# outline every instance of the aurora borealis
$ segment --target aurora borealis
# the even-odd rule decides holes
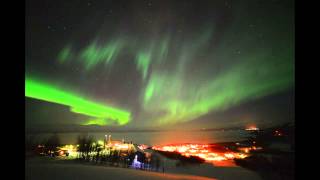
[[[224,112],[226,117],[233,116],[229,110],[243,106],[247,103],[254,103],[263,99],[292,91],[294,87],[294,22],[293,1],[251,1],[246,1],[184,1],[105,1],[80,4],[76,7],[71,5],[76,1],[64,2],[57,2],[54,7],[49,5],[55,2],[40,3],[33,7],[35,2],[31,1],[27,9],[26,70],[26,97],[36,99],[69,107],[70,111],[59,114],[60,124],[97,125],[114,125],[138,127],[162,127],[184,123],[210,122],[210,126],[220,125],[224,122],[238,124],[247,123],[249,119],[255,123],[265,122],[269,119],[289,119],[293,116],[279,112],[263,118],[260,111],[271,112],[273,108],[279,109],[276,100],[268,101],[263,109],[243,113],[237,118],[225,120],[214,115]],[[55,120],[33,120],[36,116],[26,109],[29,124],[54,123]],[[73,118],[65,113],[83,114],[83,118]],[[48,12],[36,12],[35,8],[47,7]],[[282,102],[290,108],[294,108],[291,102]],[[40,81],[30,80],[29,75]],[[30,106],[38,106],[33,101]],[[59,88],[55,88],[55,84],[59,84]],[[41,106],[44,110],[50,108]]]
[[[97,118],[97,120],[90,120],[87,124],[95,123],[99,125],[108,125],[108,120],[112,120],[117,121],[118,124],[121,125],[128,123],[130,120],[130,113],[111,107],[104,106],[100,104],[87,100],[78,95],[70,93],[40,82],[34,80],[29,78],[27,78],[25,82],[25,96],[29,98],[33,98],[54,103],[70,106],[70,111],[76,113]]]

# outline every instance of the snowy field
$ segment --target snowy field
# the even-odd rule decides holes
[[[37,159],[32,159],[26,160],[26,169],[25,176],[27,180],[123,180],[166,180],[170,179],[193,180],[214,180],[214,178],[210,178],[198,176],[177,174],[165,173],[151,172],[124,168],[108,167],[88,165],[81,164],[67,163],[55,162],[51,160],[47,161],[43,159],[35,158]]]
[[[168,167],[165,173],[137,170],[126,168],[108,167],[102,166],[88,165],[49,159],[45,157],[34,157],[26,160],[26,169],[25,176],[27,180],[87,180],[85,179],[94,180],[119,180],[123,179],[128,180],[165,180],[170,179],[193,180],[212,180],[216,179],[225,180],[261,180],[256,173],[247,170],[240,167],[215,167],[204,164],[198,166],[173,168]],[[171,163],[167,161],[167,166]]]

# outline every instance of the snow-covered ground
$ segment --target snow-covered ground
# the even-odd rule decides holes
[[[27,180],[123,180],[166,180],[170,179],[193,180],[214,180],[214,178],[203,177],[199,176],[178,174],[167,173],[151,172],[126,168],[107,167],[101,166],[88,165],[71,163],[65,162],[66,163],[49,160],[44,159],[46,158],[34,158],[26,160],[26,169],[25,176]]]
[[[122,179],[129,180],[163,180],[172,179],[195,180],[207,180],[211,179],[228,180],[261,180],[256,173],[247,170],[240,167],[214,167],[209,164],[203,164],[198,166],[178,167],[173,167],[174,162],[166,161],[165,173],[159,172],[154,172],[130,169],[128,168],[121,168],[100,166],[80,164],[58,160],[51,160],[45,157],[36,157],[26,160],[26,172],[25,177],[29,180],[51,180],[55,179],[62,180],[66,179],[79,180],[83,180],[87,179],[92,180],[118,180]]]
[[[178,167],[176,165],[177,161],[169,159],[159,154],[160,157],[165,167],[165,172],[172,173],[187,174],[206,177],[213,177],[220,180],[261,180],[260,176],[257,173],[238,166],[227,167],[215,166],[211,165],[213,164],[205,163],[197,165],[193,165]]]
[[[250,171],[241,167],[214,167],[210,164],[205,163],[207,164],[203,164],[196,166],[178,167],[170,169],[167,169],[167,172],[174,173],[188,174],[204,176],[205,177],[215,177],[216,179],[223,180],[261,180],[261,179],[258,174],[252,171]]]

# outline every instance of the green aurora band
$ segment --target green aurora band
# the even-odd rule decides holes
[[[280,20],[270,20],[267,25],[257,21],[255,31],[251,30],[244,22],[235,20],[222,34],[215,31],[214,25],[206,25],[202,30],[185,35],[160,34],[150,39],[141,39],[133,37],[124,39],[121,35],[115,36],[113,40],[105,42],[98,42],[94,41],[87,46],[77,52],[71,52],[62,48],[61,62],[66,62],[70,60],[76,61],[82,64],[87,72],[102,64],[108,66],[115,61],[121,61],[121,58],[117,58],[120,53],[130,54],[135,64],[136,71],[141,75],[142,84],[139,96],[141,111],[136,119],[143,120],[144,125],[164,125],[190,121],[213,112],[226,110],[240,104],[266,96],[285,91],[294,86],[294,32]],[[99,118],[104,116],[97,112],[85,112]],[[81,107],[75,107],[73,111],[82,111]],[[244,18],[236,15],[235,18]],[[63,54],[75,54],[69,56]],[[284,18],[280,15],[279,19]],[[261,38],[263,33],[265,37]]]
[[[199,72],[190,80],[190,73],[188,69],[198,54],[204,51],[207,47],[211,37],[210,31],[206,31],[198,40],[187,43],[179,49],[175,49],[176,55],[168,55],[169,48],[168,37],[162,39],[168,39],[157,43],[151,43],[149,51],[136,49],[136,69],[140,73],[145,84],[143,89],[140,94],[143,109],[146,114],[156,114],[149,116],[141,116],[140,119],[149,119],[150,124],[163,125],[173,123],[189,121],[211,112],[215,111],[224,110],[241,103],[285,90],[291,87],[294,83],[293,47],[289,47],[284,51],[275,57],[269,56],[267,52],[258,52],[254,54],[244,54],[239,62],[231,65],[222,73],[213,74],[211,78],[203,72]],[[112,51],[106,50],[106,53],[92,44],[79,54],[85,58],[85,69],[90,70],[102,62],[107,64],[114,55],[110,52],[115,52],[119,53],[121,50],[117,44],[105,46],[115,47]],[[177,59],[176,64],[171,66],[175,71],[163,70],[163,65],[171,59]],[[218,53],[208,57],[213,59],[219,57],[230,59],[235,56]],[[149,70],[152,64],[153,70]],[[97,117],[102,116],[98,114]]]
[[[151,53],[139,53],[137,57],[137,69],[142,72],[143,79],[145,80],[147,77],[147,76],[149,65],[151,61]]]
[[[248,69],[249,65],[240,65],[235,67],[227,73],[225,73],[202,85],[195,82],[188,82],[188,87],[186,87],[186,82],[180,77],[174,77],[177,75],[157,74],[153,74],[149,81],[144,94],[144,109],[150,112],[155,111],[166,112],[165,115],[153,119],[160,124],[170,124],[174,118],[174,123],[188,121],[199,117],[213,111],[224,110],[238,104],[242,103],[246,101],[255,99],[278,92],[285,90],[293,84],[293,77],[289,76],[293,73],[293,68],[292,64],[281,64],[277,65],[272,63],[266,63],[264,64],[256,64],[257,68],[250,70]],[[266,67],[270,71],[264,72]],[[194,87],[190,89],[190,83]]]
[[[87,47],[86,47],[80,55],[80,59],[85,62],[85,66],[86,70],[90,70],[91,69],[99,63],[104,62],[106,66],[107,65],[112,62],[112,61],[117,55],[122,45],[121,41],[117,41],[105,45],[103,46],[99,46],[96,41],[92,43]]]
[[[31,98],[59,104],[69,106],[71,112],[82,114],[88,116],[93,117],[96,119],[91,119],[87,122],[82,125],[86,125],[92,124],[99,125],[107,125],[111,124],[115,122],[120,125],[126,125],[130,120],[130,114],[129,112],[112,107],[103,105],[95,102],[90,101],[76,94],[64,91],[57,88],[51,85],[46,84],[26,77],[25,84],[25,96]]]
[[[72,52],[71,48],[70,46],[66,46],[65,48],[61,50],[61,51],[58,55],[58,60],[60,64],[65,63],[66,60],[71,59],[73,55]]]

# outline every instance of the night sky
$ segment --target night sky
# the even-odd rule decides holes
[[[294,121],[294,1],[263,0],[227,1],[204,0],[198,1],[133,0],[119,1],[86,1],[70,0],[66,1],[28,0],[26,4],[26,47],[25,51],[26,73],[26,127],[35,128],[40,127],[52,127],[61,128],[68,125],[85,126],[91,125],[139,128],[159,127],[164,128],[207,128],[245,126],[249,124],[264,126]]]

